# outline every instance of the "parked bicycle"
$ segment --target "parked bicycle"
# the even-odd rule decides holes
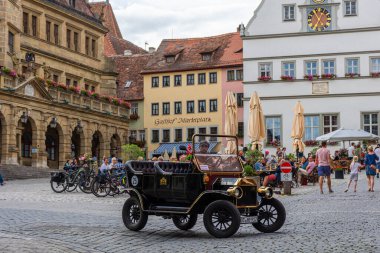
[[[72,167],[71,169],[64,172],[52,172],[51,174],[51,178],[50,182],[52,190],[57,193],[61,193],[65,191],[70,192],[72,192],[76,190],[79,184],[79,186],[80,190],[84,192],[87,190],[86,187],[87,184],[86,181],[89,177],[90,176],[86,176],[86,171],[84,167],[80,167],[76,167],[78,168]]]
[[[118,170],[120,171],[115,171],[112,173],[108,171],[104,173],[99,173],[96,177],[92,182],[91,185],[91,189],[93,194],[98,197],[104,197],[109,196],[107,195],[113,196],[124,193],[124,189],[126,188],[128,180],[127,179],[126,174],[124,170]]]

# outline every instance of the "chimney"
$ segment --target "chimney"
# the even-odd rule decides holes
[[[149,47],[149,53],[151,54],[155,52],[156,50],[156,48],[154,47]]]
[[[131,56],[132,55],[132,51],[130,50],[125,50],[124,52],[124,56]]]

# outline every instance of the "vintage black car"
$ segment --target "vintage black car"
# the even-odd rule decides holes
[[[286,218],[285,209],[281,202],[273,197],[273,192],[271,188],[258,187],[256,181],[252,178],[244,178],[242,162],[236,151],[232,154],[222,154],[209,149],[210,143],[202,140],[219,140],[225,137],[233,146],[238,147],[237,138],[232,136],[214,135],[193,135],[192,162],[170,162],[130,161],[126,163],[129,186],[128,191],[130,196],[126,201],[123,207],[122,214],[123,222],[128,229],[138,231],[144,228],[150,215],[162,216],[167,219],[172,219],[175,226],[182,230],[189,230],[196,224],[198,215],[203,213],[203,220],[206,230],[212,235],[218,238],[225,238],[234,235],[242,224],[251,224],[258,230],[265,233],[273,233],[282,227]],[[198,143],[194,142],[197,139],[202,139]],[[221,146],[221,141],[217,145]]]

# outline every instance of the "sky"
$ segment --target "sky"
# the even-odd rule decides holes
[[[239,24],[243,23],[246,25],[252,16],[255,9],[261,0],[110,0],[124,38],[145,49],[145,41],[149,44],[147,47],[158,47],[162,39],[181,38],[211,36],[226,33],[235,32]]]

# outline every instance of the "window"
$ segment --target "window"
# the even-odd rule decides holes
[[[307,140],[315,140],[320,134],[320,116],[318,115],[314,116],[305,116],[305,132],[304,139]]]
[[[77,80],[73,80],[73,85],[74,87],[78,87],[78,81]]]
[[[323,74],[335,74],[335,61],[333,60],[325,60],[322,62],[323,68]]]
[[[71,49],[71,30],[69,29],[67,29],[66,34],[67,48]],[[87,41],[87,36],[86,38],[86,43]],[[87,45],[86,46],[87,48]]]
[[[281,117],[266,117],[266,138],[267,144],[278,145],[282,144],[281,143]]]
[[[194,101],[187,101],[187,113],[194,113]]]
[[[132,104],[131,102],[131,113],[135,115],[138,115],[138,103],[137,102],[133,102]]]
[[[88,91],[89,89],[89,85],[87,84],[85,84],[85,90]]]
[[[152,108],[152,115],[159,115],[159,104],[157,103],[152,103],[151,110]]]
[[[37,17],[33,15],[32,16],[32,36],[35,36],[36,38],[37,34]]]
[[[74,50],[78,52],[79,50],[79,34],[76,32],[74,32]]]
[[[338,129],[338,116],[336,115],[323,115],[323,134],[327,134],[334,131]]]
[[[188,128],[187,131],[187,141],[192,141],[192,138],[195,133],[195,129],[193,128]]]
[[[159,141],[159,130],[152,130],[152,141],[150,142],[154,143],[158,143]]]
[[[380,73],[380,58],[372,58],[371,61],[371,73]]]
[[[90,38],[86,36],[85,41],[85,51],[86,55],[89,55],[89,48]]]
[[[198,75],[198,84],[205,84],[206,82],[206,74],[205,73],[201,73],[199,74]]]
[[[210,134],[212,134],[217,135],[218,133],[218,127],[210,127]],[[217,137],[210,137],[210,141],[217,141]]]
[[[66,81],[66,85],[68,88],[71,84],[71,79],[67,78]]]
[[[363,114],[363,125],[364,131],[377,135],[378,135],[378,114],[376,113],[365,113],[367,114]]]
[[[137,137],[137,131],[135,130],[131,130],[130,133],[130,137],[129,138],[134,141],[136,141]]]
[[[163,132],[163,137],[162,142],[170,142],[170,129],[164,129]]]
[[[244,122],[238,122],[238,132],[237,136],[240,137],[244,137]]]
[[[244,93],[238,93],[236,94],[237,102],[237,106],[239,107],[243,107],[244,105],[243,103]]]
[[[26,34],[28,34],[29,28],[29,14],[25,12],[23,12],[23,32]]]
[[[211,99],[210,102],[210,112],[217,112],[218,110],[218,106],[217,99]]]
[[[182,134],[182,129],[175,129],[175,142],[182,142],[183,137]]]
[[[166,56],[166,63],[174,63],[175,61],[175,56]]]
[[[227,73],[227,81],[238,81],[243,80],[243,70],[241,69],[239,70],[228,70]]]
[[[202,61],[207,61],[211,60],[211,53],[206,53],[202,54]]]
[[[357,15],[357,2],[356,0],[352,0],[350,1],[344,1],[345,9],[345,15],[348,16],[353,16]]]
[[[210,83],[217,83],[217,73],[215,72],[213,72],[209,74],[210,79]]]
[[[12,53],[14,52],[14,35],[13,33],[9,31],[8,34],[8,44],[9,52]]]
[[[203,113],[206,112],[206,100],[199,100],[198,103],[198,111],[199,113]]]
[[[284,5],[283,8],[283,20],[286,21],[294,21],[295,19],[295,5]]]
[[[145,142],[145,130],[140,130],[139,133],[140,141]]]
[[[169,115],[170,113],[170,103],[165,103],[161,104],[163,105],[163,115]]]
[[[199,134],[206,134],[206,130],[207,132],[206,128],[202,128],[204,127],[198,129],[198,131]],[[204,136],[200,136],[199,139],[199,141],[204,141],[205,139],[205,137]]]
[[[236,80],[240,81],[243,80],[243,70],[241,69],[237,70],[236,71]]]
[[[170,85],[170,76],[163,76],[163,87],[169,87]]]
[[[305,64],[306,75],[318,75],[317,62],[318,61],[306,61]]]
[[[96,45],[96,41],[97,40],[93,39],[91,41],[91,55],[92,57],[96,57],[97,55],[96,49],[97,49]]]
[[[175,75],[174,78],[174,86],[181,86],[182,82],[181,83],[182,77],[181,75]]]
[[[228,70],[227,73],[227,81],[234,81],[235,79],[235,70]]]
[[[159,77],[152,77],[152,86],[153,88],[158,87],[159,87]]]
[[[187,77],[187,85],[194,85],[194,74],[188,74]]]
[[[294,78],[296,77],[295,68],[295,62],[285,62],[282,64],[283,70],[283,76],[288,76]]]
[[[53,33],[54,39],[54,44],[58,45],[59,43],[59,26],[56,24],[54,24],[54,35]]]
[[[53,81],[57,83],[59,80],[59,76],[55,74],[53,74]]]
[[[349,74],[359,74],[359,59],[346,59],[346,73]]]
[[[69,5],[74,8],[75,8],[76,4],[76,1],[74,0],[69,0]]]
[[[50,21],[46,21],[46,40],[47,42],[51,42],[51,23]]]
[[[270,63],[262,63],[260,64],[259,65],[259,76],[262,77],[270,77],[273,75],[271,74],[272,64]]]
[[[176,102],[174,103],[175,107],[175,114],[182,114],[182,102]]]

